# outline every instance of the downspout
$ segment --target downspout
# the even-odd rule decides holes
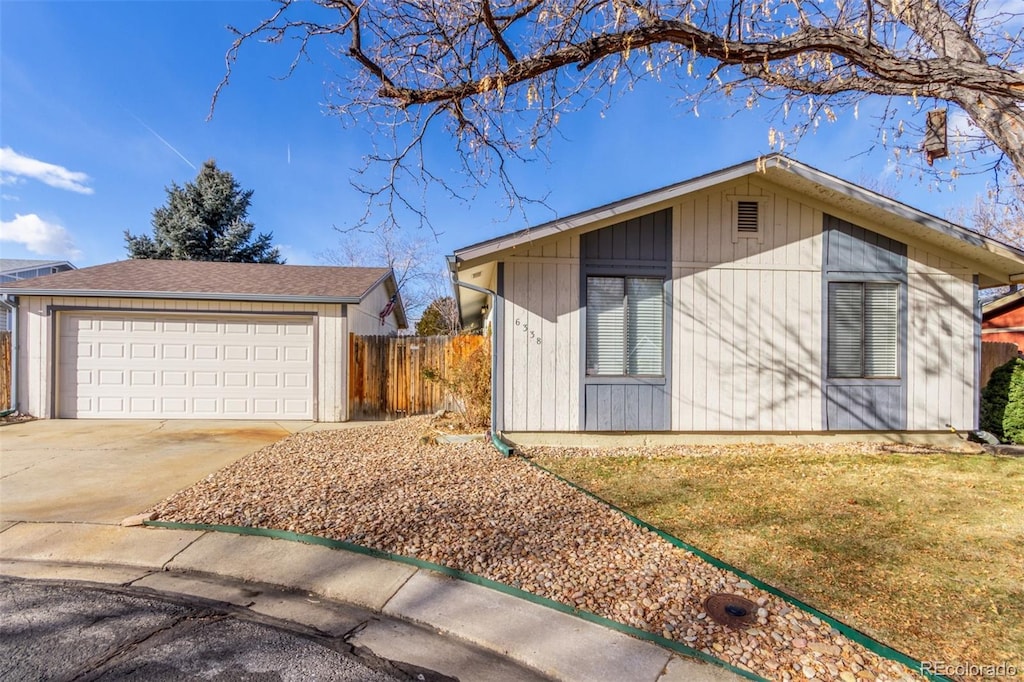
[[[17,394],[19,362],[18,321],[17,297],[9,294],[3,294],[3,302],[11,308],[11,315],[12,323],[10,332],[11,336],[10,386],[9,405],[8,409],[0,411],[0,417],[4,417],[17,412]]]
[[[497,380],[497,335],[499,331],[495,325],[492,329],[491,338],[491,407],[490,411],[491,427],[489,434],[492,445],[506,457],[511,456],[514,452],[512,446],[504,440],[495,429],[497,414],[496,384]],[[490,298],[489,304],[496,324],[498,317],[498,303],[503,302],[503,298],[494,291],[480,286],[460,281],[456,272],[454,258],[449,257],[449,265],[452,283],[455,288],[461,287],[484,294]],[[458,297],[456,292],[456,305],[458,305]]]

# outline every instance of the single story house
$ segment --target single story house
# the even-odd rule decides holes
[[[982,326],[981,333],[983,342],[1008,342],[1016,344],[1019,350],[1024,350],[1024,289],[1018,289],[1003,296],[988,302],[982,306]]]
[[[492,326],[495,350],[494,428],[512,439],[529,434],[574,432],[781,433],[860,431],[942,431],[977,428],[981,324],[978,289],[1024,280],[1024,252],[781,155],[772,155],[457,250],[449,259],[463,321],[468,327]]]
[[[67,261],[61,260],[15,259],[5,259],[0,259],[0,285],[6,283],[74,269],[74,265]],[[0,331],[10,331],[12,322],[11,315],[11,309],[0,301]]]
[[[16,309],[14,364],[16,409],[43,418],[126,418],[289,419],[334,422],[348,420],[347,389],[349,334],[387,334],[408,326],[393,272],[387,268],[340,267],[186,261],[125,260],[0,285],[0,295]]]

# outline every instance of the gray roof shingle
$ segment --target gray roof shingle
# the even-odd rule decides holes
[[[391,272],[388,268],[377,267],[308,266],[220,262],[153,260],[124,260],[0,285],[0,292],[15,294],[53,294],[69,296],[98,295],[108,294],[131,297],[160,297],[162,293],[168,297],[179,298],[195,295],[200,298],[339,301],[356,302]]]

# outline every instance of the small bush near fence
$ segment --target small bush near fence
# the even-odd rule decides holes
[[[990,378],[981,395],[981,404],[980,425],[982,429],[991,433],[1004,442],[1024,444],[1024,359],[1014,358],[993,370]]]
[[[486,428],[490,426],[491,376],[491,362],[489,345],[478,343],[479,337],[458,336],[451,339],[450,354],[447,369],[432,366],[423,368],[422,373],[424,378],[443,387],[447,395],[451,398],[450,403],[456,407],[468,428]]]

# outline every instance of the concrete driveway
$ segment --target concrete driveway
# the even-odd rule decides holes
[[[0,426],[0,521],[118,523],[125,517],[144,511],[160,500],[256,450],[313,425],[307,422],[152,420],[40,420]]]

